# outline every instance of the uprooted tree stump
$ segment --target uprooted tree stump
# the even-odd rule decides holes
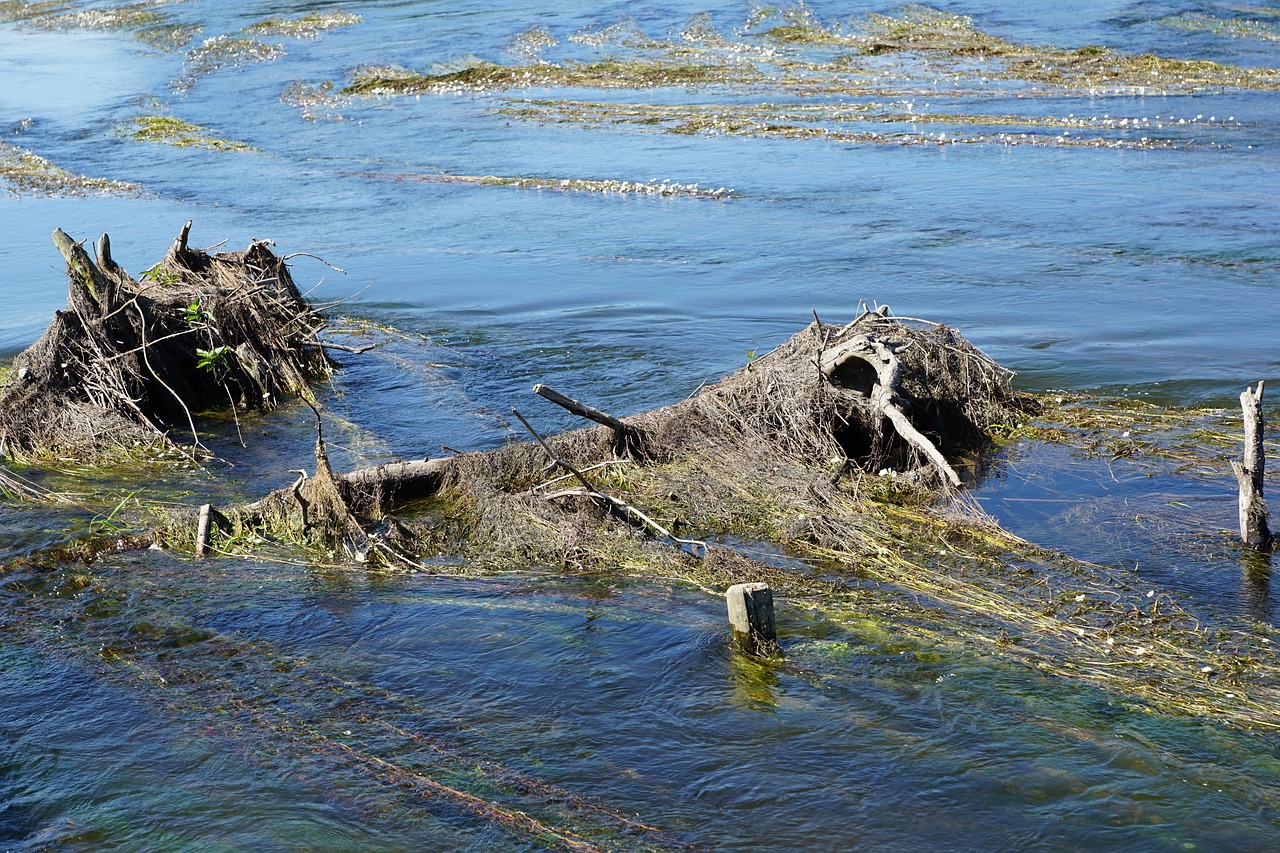
[[[188,246],[189,221],[162,260],[135,280],[112,259],[109,238],[104,234],[97,243],[96,260],[60,229],[52,237],[67,263],[69,286],[67,309],[58,312],[42,337],[15,359],[10,384],[0,392],[0,445],[11,457],[28,458],[53,455],[98,460],[137,443],[168,442],[172,431],[190,431],[197,445],[195,414],[212,409],[263,410],[300,395],[310,397],[310,384],[331,374],[331,365],[315,336],[324,321],[301,296],[284,263],[264,242],[254,242],[244,251],[211,255]]]

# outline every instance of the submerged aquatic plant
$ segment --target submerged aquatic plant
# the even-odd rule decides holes
[[[141,192],[141,187],[132,183],[109,179],[88,177],[70,172],[31,152],[0,141],[0,176],[15,193],[58,197],[96,195],[117,195],[132,196]]]
[[[174,84],[175,89],[182,91],[189,89],[201,78],[225,68],[275,60],[285,55],[284,47],[263,42],[258,39],[227,35],[208,38],[198,47],[188,52],[183,74]]]
[[[247,26],[241,31],[250,35],[280,35],[298,38],[314,39],[324,32],[353,26],[364,21],[360,15],[339,10],[330,10],[310,13],[296,18],[268,18]]]
[[[175,50],[187,45],[202,29],[196,25],[183,24],[172,21],[167,14],[156,10],[156,6],[163,5],[164,0],[147,1],[119,6],[64,11],[67,3],[40,14],[29,14],[23,17],[29,26],[42,29],[63,31],[73,29],[118,30],[131,31],[135,38],[150,46],[163,50]],[[0,20],[4,17],[0,11]]]
[[[63,13],[71,8],[73,4],[68,0],[41,0],[37,2],[20,2],[20,0],[3,0],[0,4],[0,22],[21,22],[32,21],[49,16]]]
[[[544,26],[533,26],[513,38],[509,51],[513,55],[529,61],[539,61],[543,50],[558,45],[559,41]]]
[[[252,146],[240,141],[223,139],[213,135],[209,128],[171,116],[151,115],[134,117],[133,122],[134,128],[131,134],[132,138],[139,141],[158,142],[178,147],[194,147],[215,150],[239,151],[252,150]]]
[[[1265,21],[1222,17],[1214,15],[1185,13],[1180,15],[1162,19],[1158,23],[1173,28],[1196,32],[1202,32],[1238,38],[1245,38],[1263,41],[1280,41],[1280,24]]]
[[[917,112],[913,103],[847,102],[740,104],[636,104],[540,100],[514,100],[494,111],[503,116],[529,121],[576,124],[589,127],[631,126],[648,131],[662,131],[675,134],[790,139],[820,139],[836,142],[911,145],[967,144],[1046,145],[1070,147],[1161,148],[1176,145],[1171,139],[1145,135],[1138,137],[1071,136],[1071,130],[1113,131],[1152,131],[1151,119],[1103,118]],[[846,125],[856,124],[913,125],[911,130],[849,130]],[[1051,134],[1027,132],[1035,127],[1063,131]],[[1001,130],[989,131],[985,128],[1023,128],[1023,132]],[[919,129],[920,125],[946,129],[930,131]]]
[[[605,59],[594,63],[572,62],[562,65],[540,64],[517,66],[507,66],[485,63],[454,71],[436,74],[425,74],[394,66],[366,66],[355,71],[349,84],[340,90],[341,94],[359,95],[410,94],[432,92],[482,92],[518,88],[552,87],[616,88],[643,89],[661,87],[682,87],[729,82],[739,76],[729,67],[705,64],[691,64],[662,60],[640,61]]]

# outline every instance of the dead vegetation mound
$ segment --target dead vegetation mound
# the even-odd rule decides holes
[[[18,458],[104,459],[143,444],[170,443],[172,431],[189,431],[198,446],[194,414],[212,409],[265,410],[297,395],[309,396],[311,383],[330,374],[331,366],[314,335],[323,323],[292,282],[285,262],[260,241],[239,252],[212,254],[188,247],[189,221],[162,260],[135,280],[112,259],[107,235],[98,240],[95,262],[80,245],[58,229],[53,241],[67,260],[69,285],[67,309],[58,311],[43,336],[15,359],[9,384],[0,393],[0,441],[6,454]]]
[[[979,452],[993,426],[1015,420],[1030,403],[1010,390],[1010,374],[947,326],[895,319],[884,309],[866,312],[845,327],[814,322],[773,351],[679,403],[618,420],[539,385],[538,394],[603,424],[543,438],[521,413],[513,411],[535,440],[484,451],[414,462],[397,462],[329,477],[326,460],[318,459],[318,473],[252,504],[222,509],[222,533],[212,532],[214,541],[238,541],[247,535],[343,545],[360,559],[412,560],[422,555],[453,555],[486,564],[607,565],[635,547],[672,546],[706,555],[703,537],[750,530],[752,537],[782,542],[790,536],[764,517],[790,513],[812,524],[822,524],[812,505],[834,499],[842,479],[886,472],[925,495],[945,494],[961,482],[948,460]],[[386,514],[400,503],[429,497],[418,520],[402,524]]]

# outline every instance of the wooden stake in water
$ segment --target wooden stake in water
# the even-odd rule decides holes
[[[734,639],[742,649],[752,654],[776,650],[777,646],[772,592],[767,584],[760,582],[733,585],[726,592],[729,623]]]
[[[202,557],[207,553],[208,547],[211,508],[211,504],[205,504],[200,507],[198,522],[195,549],[196,557]]]
[[[1264,426],[1261,405],[1264,383],[1260,380],[1256,391],[1247,387],[1240,397],[1244,418],[1245,441],[1243,464],[1232,459],[1231,464],[1239,486],[1239,516],[1241,537],[1246,546],[1256,551],[1268,551],[1274,539],[1268,526],[1267,507],[1263,494],[1264,486],[1265,451],[1263,445]]]

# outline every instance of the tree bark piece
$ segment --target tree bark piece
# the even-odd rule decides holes
[[[1250,549],[1261,552],[1270,550],[1274,540],[1268,525],[1268,513],[1264,493],[1265,452],[1263,445],[1264,424],[1262,416],[1261,402],[1264,389],[1264,381],[1259,381],[1257,389],[1247,388],[1240,396],[1244,419],[1244,463],[1232,460],[1231,465],[1239,486],[1239,522],[1242,541]]]
[[[819,364],[822,374],[829,380],[833,380],[850,361],[856,359],[868,365],[874,370],[876,378],[867,395],[873,409],[891,422],[899,435],[932,462],[941,476],[955,486],[960,485],[960,478],[936,446],[913,425],[897,402],[901,399],[900,383],[903,371],[902,364],[888,344],[875,336],[858,335],[823,355]]]

